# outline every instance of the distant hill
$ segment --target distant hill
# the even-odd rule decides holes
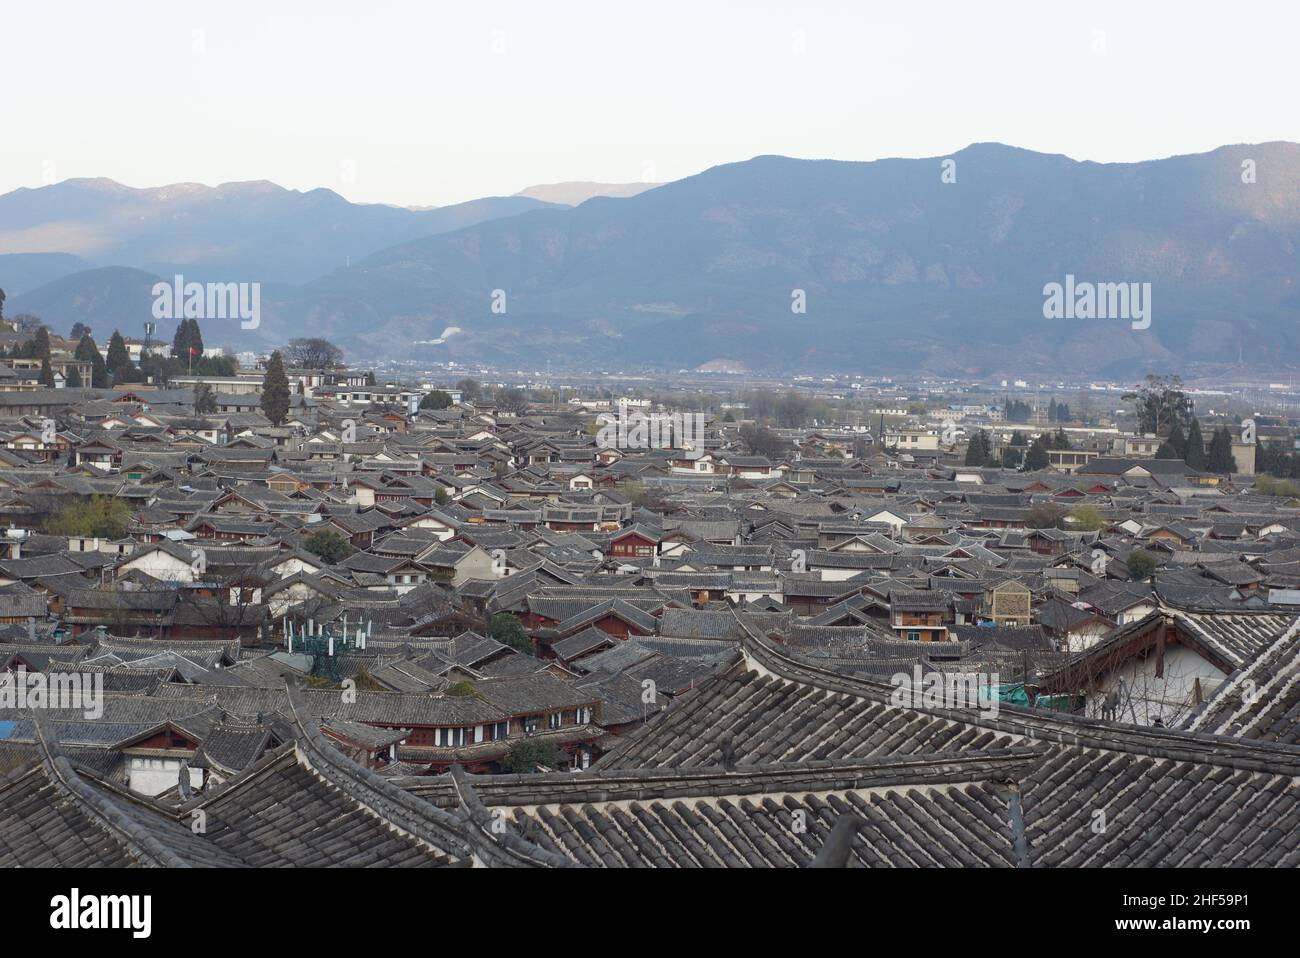
[[[1148,369],[1183,371],[1245,363],[1273,369],[1300,356],[1300,145],[1268,143],[1130,164],[1096,164],[994,144],[977,144],[946,157],[853,162],[763,157],[726,165],[622,199],[595,197],[575,207],[544,207],[389,246],[297,286],[265,290],[262,328],[246,336],[250,344],[267,345],[307,332],[332,338],[357,358],[402,356],[595,369],[692,368],[711,363],[770,370],[833,369],[1017,376],[1032,372],[1123,377]],[[1126,321],[1044,319],[1043,287],[1070,276],[1089,283],[1151,282],[1152,324],[1134,331]],[[494,289],[505,291],[505,315],[492,311]],[[943,182],[943,160],[955,161],[955,182]],[[790,310],[796,289],[806,297],[806,313]],[[1245,160],[1255,163],[1256,183],[1241,180]],[[461,332],[433,344],[452,325]],[[45,288],[18,298],[24,306]]]
[[[594,197],[607,197],[624,198],[636,195],[663,184],[654,183],[606,184],[602,183],[576,181],[532,186],[513,195],[520,197],[527,197],[549,203],[576,206]]]
[[[89,264],[77,256],[61,253],[15,253],[0,255],[0,286],[8,297],[13,297],[67,275],[89,268]]]
[[[143,323],[152,319],[152,285],[161,279],[157,275],[126,267],[105,267],[71,274],[10,299],[6,304],[6,315],[29,313],[39,317],[58,334],[66,336],[75,323],[81,322],[92,328],[96,340],[103,349],[113,329],[120,329],[126,336],[138,338],[143,335]],[[176,324],[159,322],[157,335],[170,341]],[[220,343],[220,337],[214,337],[213,346]]]
[[[179,272],[196,281],[302,283],[395,244],[546,206],[543,202],[526,197],[492,197],[432,210],[413,210],[381,205],[352,204],[331,190],[292,191],[265,181],[231,183],[213,187],[196,184],[176,184],[160,188],[134,189],[107,179],[74,179],[35,189],[20,189],[0,196],[0,253],[61,253],[83,258],[89,266],[127,266],[167,275]]]
[[[396,246],[307,285],[276,306],[274,319],[286,329],[309,327],[379,354],[456,324],[464,331],[429,355],[531,364],[547,358],[610,369],[642,364],[679,369],[723,359],[757,368],[835,368],[919,370],[968,374],[1052,369],[1101,375],[1209,363],[1287,361],[1300,346],[1297,282],[1300,243],[1300,145],[1271,143],[1131,164],[1100,164],[983,143],[953,154],[957,182],[943,183],[941,158],[847,162],[764,157],[724,166],[622,200],[593,199],[575,208],[540,210]],[[1043,286],[1071,275],[1088,282],[1152,282],[1153,323],[1145,332],[1117,320],[1048,320],[1043,317]],[[505,316],[490,311],[494,288],[508,295]],[[792,290],[806,291],[807,313],[791,312]],[[1256,163],[1257,183],[1242,182],[1242,161]]]

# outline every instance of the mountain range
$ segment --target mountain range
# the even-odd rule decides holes
[[[353,205],[327,190],[299,193],[264,184],[135,191],[102,181],[75,181],[0,198],[0,285],[11,292],[7,313],[29,310],[61,329],[78,320],[98,326],[144,321],[153,278],[183,268],[187,279],[263,280],[263,323],[257,331],[205,335],[214,342],[264,347],[307,333],[329,336],[357,357],[480,360],[524,368],[693,368],[708,364],[771,370],[907,371],[970,376],[1049,371],[1097,376],[1237,365],[1283,369],[1300,343],[1300,145],[1276,141],[1137,163],[1097,164],[995,144],[976,144],[945,157],[854,162],[761,156],[624,196],[595,196],[572,206],[517,195],[425,211]],[[1043,287],[1069,277],[1092,283],[1151,283],[1151,326],[1137,330],[1125,319],[1046,319]]]
[[[391,245],[550,205],[526,196],[484,198],[452,206],[416,210],[378,204],[353,204],[331,190],[292,191],[266,181],[230,183],[214,187],[188,183],[139,190],[103,178],[70,180],[38,189],[18,189],[0,197],[0,254],[57,254],[75,256],[90,266],[127,266],[164,275],[180,272],[198,281],[239,281],[298,284]],[[0,260],[0,277],[8,279],[6,262]]]
[[[528,197],[549,203],[576,206],[594,197],[630,197],[663,184],[651,183],[612,184],[578,181],[536,185],[519,192],[515,196]]]

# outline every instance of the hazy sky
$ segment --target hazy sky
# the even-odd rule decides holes
[[[133,186],[268,179],[291,188],[329,187],[356,201],[436,206],[563,180],[669,180],[763,153],[846,159],[941,155],[987,139],[1098,161],[1135,160],[1205,150],[1221,144],[1300,138],[1299,4],[1289,1],[1249,4],[1177,2],[809,2],[501,2],[242,2],[0,0],[0,56],[5,78],[0,93],[0,191],[73,177],[106,176]]]

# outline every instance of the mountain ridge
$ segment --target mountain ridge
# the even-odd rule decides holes
[[[831,368],[973,373],[1058,368],[1101,374],[1224,361],[1270,335],[1274,361],[1300,347],[1300,299],[1296,267],[1300,245],[1300,145],[1277,141],[1129,163],[1098,163],[992,143],[977,143],[945,156],[868,161],[813,160],[767,155],[721,165],[627,198],[594,197],[575,207],[542,207],[391,245],[301,284],[265,296],[260,344],[272,344],[309,329],[334,338],[355,353],[536,365],[548,359],[604,368],[693,367],[724,359],[758,369]],[[1113,320],[1064,323],[1043,316],[1043,287],[1068,275],[1095,282],[1152,282],[1155,323],[1145,332]],[[446,343],[410,348],[454,324],[463,331]],[[505,292],[506,313],[492,311],[496,289]],[[807,313],[791,312],[792,298],[801,289]],[[1255,163],[1256,182],[1244,182],[1242,162]],[[951,162],[954,182],[942,178]]]
[[[324,186],[304,191],[285,188],[266,180],[235,181],[213,187],[193,182],[136,188],[105,178],[77,178],[42,187],[22,188],[0,195],[0,254],[59,253],[81,257],[94,267],[127,266],[165,274],[188,272],[197,280],[304,283],[336,266],[402,241],[477,224],[491,218],[551,205],[525,197],[488,197],[430,210],[412,210],[381,204],[356,204]]]
[[[528,197],[546,202],[575,206],[596,197],[628,198],[664,184],[646,182],[613,184],[587,181],[566,181],[557,183],[533,185],[512,195],[519,197]]]

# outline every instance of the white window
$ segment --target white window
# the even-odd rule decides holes
[[[435,745],[443,747],[464,747],[467,742],[467,728],[440,728],[435,730]]]

